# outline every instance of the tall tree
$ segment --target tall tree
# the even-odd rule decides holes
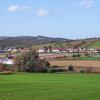
[[[47,45],[46,47],[45,45],[44,48],[43,48],[45,53],[47,53],[48,49]]]
[[[52,51],[52,46],[50,44],[49,49],[50,54]]]

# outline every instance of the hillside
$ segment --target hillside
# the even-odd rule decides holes
[[[61,47],[66,48],[73,48],[71,47],[76,48],[80,47],[85,48],[83,47],[88,48],[100,48],[100,38],[91,38],[85,39],[73,40],[61,38],[56,38],[41,36],[34,37],[32,36],[20,36],[16,37],[0,37],[0,47],[18,47],[33,46],[35,48],[41,48],[45,46],[52,46],[54,48],[60,48],[58,47],[63,48]]]
[[[50,45],[54,48],[73,48],[71,47],[76,48],[80,48],[78,47],[85,48],[100,48],[100,39],[98,38],[94,39],[96,38],[90,38],[92,39],[88,39],[74,40],[66,41],[55,43],[51,43],[38,45],[34,45],[33,48],[43,48],[45,46],[50,46]]]
[[[96,48],[100,48],[100,41],[95,41],[90,45],[89,46],[89,47]]]
[[[12,46],[17,47],[19,47],[22,46],[20,47],[33,45],[41,44],[54,43],[64,41],[70,41],[68,39],[58,38],[45,37],[41,36],[34,37],[30,36],[20,36],[18,37],[0,37],[0,47],[14,47]]]

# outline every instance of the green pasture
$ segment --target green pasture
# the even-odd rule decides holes
[[[79,60],[100,60],[100,57],[80,57]]]
[[[17,74],[5,75],[0,75],[0,100],[100,100],[100,75],[98,74],[62,74],[61,73],[51,74],[50,73],[44,74],[46,73],[42,74],[18,73]]]

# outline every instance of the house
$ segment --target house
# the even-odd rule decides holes
[[[56,53],[61,53],[61,51],[57,48],[51,50],[53,51],[51,52]]]
[[[62,53],[67,53],[67,50],[64,48],[59,48],[59,51]]]
[[[44,53],[46,51],[43,49],[38,49],[37,52],[40,53]]]
[[[70,49],[67,49],[68,53],[94,53],[98,52],[98,50],[93,48],[74,48],[76,49],[72,48],[68,48]]]
[[[0,59],[0,63],[7,64],[12,64],[10,65],[14,64],[13,60],[11,59],[6,58],[4,59]]]
[[[31,49],[27,48],[18,48],[18,51],[24,53],[22,52],[27,52]]]
[[[68,50],[68,53],[73,53],[74,52],[73,48],[66,49]]]

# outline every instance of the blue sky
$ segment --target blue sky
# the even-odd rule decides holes
[[[0,3],[0,36],[19,36],[23,35],[28,36],[35,36],[39,35],[55,37],[59,37],[75,39],[91,37],[100,37],[100,0],[1,0]]]

